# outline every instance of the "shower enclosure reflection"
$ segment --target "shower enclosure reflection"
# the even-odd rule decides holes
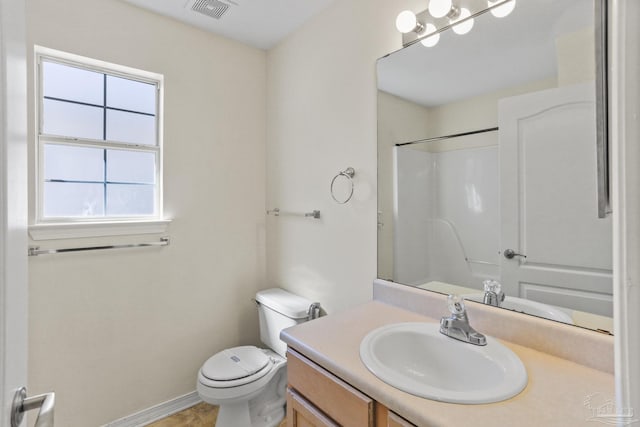
[[[395,147],[395,158],[396,182],[395,189],[395,246],[394,281],[415,285],[436,281],[459,284],[482,283],[483,279],[499,277],[499,258],[498,149],[498,137],[496,129],[463,136],[454,136]]]
[[[502,22],[479,17],[472,33],[461,38],[444,32],[438,45],[431,50],[415,44],[378,60],[379,233],[378,238],[378,277],[439,292],[466,294],[472,299],[481,299],[484,279],[499,280],[507,297],[504,307],[596,329],[612,331],[611,219],[598,217],[596,169],[596,115],[594,35],[594,2],[581,0],[519,0],[513,13]]]

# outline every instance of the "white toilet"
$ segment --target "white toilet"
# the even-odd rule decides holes
[[[285,416],[286,390],[287,379],[286,370],[286,344],[279,339],[280,331],[318,316],[320,305],[278,288],[273,288],[256,293],[256,300],[259,312],[260,340],[270,349],[260,349],[254,346],[243,346],[226,349],[209,358],[201,368],[198,375],[197,388],[200,398],[205,402],[220,406],[215,427],[268,427],[277,426]]]

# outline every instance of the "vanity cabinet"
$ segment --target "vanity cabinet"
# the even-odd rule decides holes
[[[288,384],[287,395],[287,427],[308,427],[333,426],[356,427],[416,427],[410,423],[331,373],[294,350],[289,349],[287,353]]]
[[[321,427],[338,427],[338,425],[311,403],[292,389],[288,387],[287,392],[287,426],[304,427],[310,426]]]
[[[385,423],[384,426],[389,427],[416,427],[415,425],[409,422],[403,418],[394,413],[390,411],[388,413],[386,425]]]

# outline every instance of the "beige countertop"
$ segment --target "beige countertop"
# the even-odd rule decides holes
[[[519,395],[499,403],[476,405],[468,405],[444,403],[413,396],[388,385],[370,373],[361,361],[359,355],[360,342],[370,331],[387,324],[402,322],[436,322],[437,320],[379,302],[374,301],[337,314],[333,314],[284,330],[281,336],[288,345],[369,396],[420,427],[463,425],[476,426],[513,426],[560,427],[598,425],[588,420],[594,413],[597,405],[606,404],[607,399],[614,399],[614,380],[613,375],[526,347],[501,340],[508,347],[515,352],[525,365],[528,376],[528,385]]]

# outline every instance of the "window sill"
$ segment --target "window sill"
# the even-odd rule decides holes
[[[29,226],[29,234],[34,241],[93,237],[102,237],[126,235],[155,234],[161,234],[166,232],[171,220],[142,220],[138,221],[91,222],[45,224],[33,225]]]

